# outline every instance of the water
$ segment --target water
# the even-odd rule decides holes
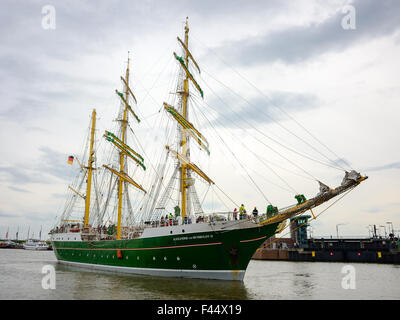
[[[17,299],[23,300],[32,299],[61,299],[65,300],[80,299],[127,299],[156,300],[160,299],[171,300],[269,300],[294,299],[312,300],[327,299],[331,300],[342,299],[372,299],[377,300],[400,299],[400,265],[362,264],[353,263],[355,274],[355,289],[346,289],[342,288],[342,282],[347,273],[342,273],[342,268],[350,264],[342,263],[266,261],[251,260],[243,282],[235,282],[185,279],[159,278],[147,276],[121,275],[104,272],[94,272],[58,264],[52,251],[30,251],[18,249],[0,249],[0,299],[12,300]],[[54,266],[56,273],[56,289],[46,289],[42,288],[42,279],[47,275],[41,272],[44,265]]]

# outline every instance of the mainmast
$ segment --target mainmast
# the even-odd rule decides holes
[[[90,147],[89,152],[87,179],[87,188],[85,200],[85,209],[84,224],[84,228],[87,228],[89,223],[89,214],[90,204],[91,186],[92,174],[94,158],[94,153],[93,149],[94,141],[95,130],[96,116],[96,110],[94,109],[92,113],[92,123],[91,130]]]
[[[206,153],[210,155],[208,142],[205,138],[194,126],[188,119],[189,115],[189,107],[188,103],[189,91],[189,79],[203,98],[203,92],[198,84],[189,70],[189,59],[192,61],[194,66],[200,74],[200,68],[190,52],[188,48],[188,35],[189,31],[188,22],[188,18],[186,18],[185,29],[185,38],[183,42],[178,36],[177,39],[179,43],[180,43],[184,51],[184,57],[180,57],[174,51],[174,56],[186,74],[183,81],[183,91],[180,86],[178,93],[182,95],[182,111],[176,109],[172,106],[165,102],[164,103],[165,110],[177,121],[181,128],[181,135],[177,152],[173,151],[168,145],[166,148],[174,158],[178,159],[180,163],[179,171],[180,175],[181,210],[181,215],[184,219],[189,213],[188,195],[193,183],[191,177],[191,173],[194,172],[211,184],[215,183],[199,168],[199,167],[190,161],[190,157],[189,138],[192,137]]]
[[[183,220],[187,213],[187,192],[188,184],[187,186],[188,169],[186,164],[182,162],[181,167],[180,183],[181,195],[181,213]],[[188,89],[189,69],[188,63],[189,61],[188,50],[185,50],[185,58],[184,58],[186,69],[183,89],[182,96],[183,94],[182,107],[182,114],[185,119],[188,119],[188,105],[189,87]],[[189,160],[190,152],[188,143],[188,139],[186,135],[186,131],[182,128],[181,143],[181,154]],[[185,31],[185,47],[188,48],[188,35],[189,31],[188,22],[188,18],[186,18]]]

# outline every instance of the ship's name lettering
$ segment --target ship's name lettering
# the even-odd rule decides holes
[[[190,240],[199,239],[213,238],[213,235],[199,235],[197,236],[189,236],[179,237],[173,238],[173,241]]]

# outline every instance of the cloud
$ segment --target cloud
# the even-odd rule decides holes
[[[63,153],[44,146],[40,146],[39,150],[41,154],[35,163],[30,165],[25,163],[22,165],[18,164],[0,167],[0,181],[1,181],[17,185],[33,183],[47,184],[52,183],[51,177],[60,179],[66,181],[70,180],[71,169],[66,166],[67,155]],[[23,190],[11,185],[9,188],[15,191],[23,192]]]
[[[332,164],[340,167],[342,166],[351,167],[351,165],[349,161],[347,159],[343,158],[338,158],[334,160],[329,161],[332,163]]]
[[[400,162],[396,162],[392,163],[380,166],[370,167],[365,169],[366,172],[381,171],[393,169],[400,169]]]
[[[16,187],[12,186],[9,186],[8,188],[14,191],[25,193],[31,193],[30,191]]]
[[[235,41],[224,45],[216,50],[225,52],[224,56],[229,57],[232,62],[247,66],[280,61],[287,64],[300,63],[325,53],[342,51],[357,44],[362,41],[370,40],[377,37],[388,36],[394,33],[400,26],[400,2],[395,0],[382,1],[368,0],[359,0],[351,4],[355,7],[356,17],[356,30],[346,30],[342,28],[341,21],[347,15],[342,12],[341,6],[336,13],[321,23],[302,26],[296,26],[266,34],[262,36],[258,36],[244,40]]]
[[[222,126],[228,128],[238,127],[238,123],[240,123],[240,128],[248,128],[252,126],[269,123],[278,122],[287,118],[279,108],[291,114],[315,108],[318,106],[318,99],[314,94],[276,91],[268,95],[270,96],[268,100],[262,97],[254,98],[240,103],[236,100],[229,98],[223,100],[221,99],[212,98],[209,104],[214,110],[218,110],[218,115],[216,119],[212,121],[213,125],[218,126]]]
[[[0,218],[13,218],[20,217],[13,214],[10,214],[2,212],[0,212]]]
[[[0,181],[19,185],[29,183],[44,183],[47,181],[40,175],[33,174],[34,170],[31,170],[26,168],[22,168],[18,165],[13,166],[4,166],[0,167]]]

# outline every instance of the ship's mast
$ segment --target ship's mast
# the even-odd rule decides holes
[[[91,188],[92,174],[94,158],[94,153],[93,149],[94,141],[95,130],[96,116],[96,110],[94,109],[92,113],[92,121],[91,132],[90,145],[89,154],[88,165],[87,170],[88,168],[87,176],[88,174],[87,181],[87,188],[85,202],[85,210],[84,223],[84,227],[87,228],[89,223],[89,216],[90,202]]]
[[[188,169],[186,164],[182,163],[181,166],[180,184],[181,194],[181,212],[182,218],[185,218],[187,211],[187,191],[188,185],[186,184],[187,180],[188,173]],[[182,114],[185,119],[187,119],[188,111],[188,100],[189,92],[188,81],[189,77],[188,72],[188,65],[189,59],[188,52],[189,51],[185,50],[185,57],[184,59],[186,67],[186,73],[184,81],[183,95],[182,106]],[[182,149],[181,154],[189,160],[190,155],[187,138],[185,130],[181,130],[182,134],[181,139],[181,145]],[[188,49],[188,35],[189,31],[188,22],[188,18],[186,18],[185,31],[185,45]]]
[[[123,193],[123,189],[124,181],[122,177],[119,178],[118,199],[118,209],[117,232],[117,240],[121,239],[121,225],[122,207]],[[124,104],[123,119],[121,123],[122,128],[121,137],[121,141],[126,144],[126,139],[127,117],[127,108],[128,108],[127,104]],[[124,176],[124,170],[125,154],[121,149],[120,154],[120,174]],[[126,73],[126,78],[125,76],[126,83],[129,84],[129,61],[130,63],[129,55],[128,51],[128,59]],[[125,100],[128,101],[128,85],[125,85]]]

